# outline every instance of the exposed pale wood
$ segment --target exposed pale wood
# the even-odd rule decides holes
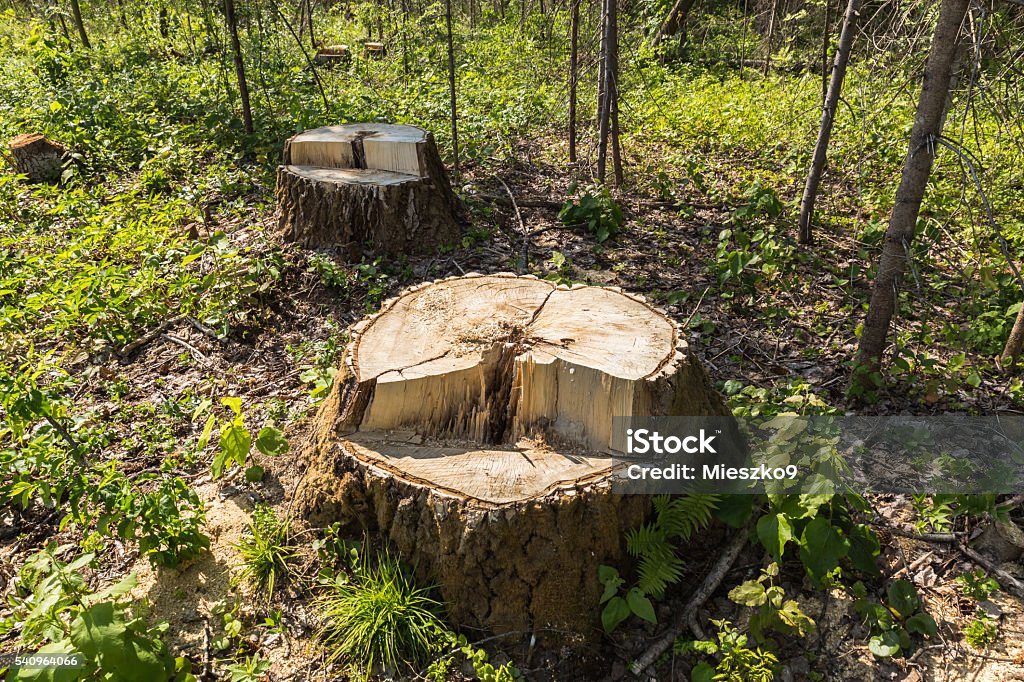
[[[386,46],[380,42],[364,42],[364,48],[368,56],[378,58],[383,58],[386,54]]]
[[[317,64],[328,66],[349,62],[351,59],[351,52],[348,45],[341,44],[322,47],[317,50],[313,61]]]
[[[387,124],[347,124],[309,130],[295,136],[286,143],[283,156],[284,165],[279,167],[277,189],[280,235],[287,241],[295,241],[309,247],[340,246],[356,259],[367,249],[390,254],[419,252],[456,241],[459,234],[457,223],[458,202],[452,190],[432,136],[427,131],[414,126]]]
[[[316,524],[340,520],[382,533],[417,564],[424,579],[438,582],[457,622],[502,631],[549,626],[574,628],[591,635],[599,612],[597,566],[622,559],[622,533],[639,522],[648,508],[648,498],[611,495],[612,453],[625,447],[612,436],[614,416],[729,413],[673,322],[641,300],[615,289],[558,286],[532,277],[502,274],[441,280],[408,290],[354,328],[334,388],[317,415],[307,476],[299,495],[299,506]]]

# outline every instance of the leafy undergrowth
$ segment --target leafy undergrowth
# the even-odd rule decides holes
[[[343,262],[336,254],[281,247],[273,238],[272,170],[283,140],[295,130],[345,119],[409,121],[430,127],[447,150],[445,83],[434,53],[405,72],[399,56],[324,75],[331,112],[319,110],[317,87],[288,46],[267,55],[257,135],[245,139],[215,64],[190,52],[183,36],[173,52],[136,36],[113,36],[103,52],[72,51],[40,23],[29,32],[4,15],[0,137],[36,129],[68,144],[77,156],[59,186],[27,186],[5,171],[0,177],[0,529],[4,607],[0,631],[2,651],[79,648],[90,657],[88,670],[118,668],[129,651],[149,670],[184,679],[313,679],[323,671],[332,617],[361,618],[406,607],[419,628],[395,631],[412,649],[400,653],[433,679],[596,679],[621,677],[716,559],[711,541],[686,546],[687,531],[663,537],[686,558],[664,584],[615,575],[613,641],[569,654],[488,640],[486,650],[447,630],[431,595],[418,592],[387,553],[292,518],[290,496],[303,472],[285,441],[302,442],[306,421],[331,385],[347,327],[406,285],[467,272],[527,271],[559,282],[622,286],[662,306],[677,320],[737,414],[966,411],[980,413],[1021,408],[1022,383],[993,365],[1019,302],[993,239],[967,236],[960,168],[943,156],[922,223],[913,282],[901,295],[891,382],[862,403],[845,396],[845,384],[892,195],[912,98],[900,95],[889,107],[868,63],[854,70],[850,87],[867,106],[858,120],[839,120],[818,248],[795,245],[795,203],[813,129],[796,114],[815,107],[815,78],[783,75],[760,78],[631,56],[623,114],[628,185],[619,192],[591,185],[592,148],[570,167],[558,125],[561,87],[551,86],[562,54],[511,28],[478,29],[461,70],[464,173],[457,184],[471,216],[461,241],[428,258]],[[1021,608],[949,545],[931,545],[890,533],[893,523],[968,535],[986,525],[992,506],[963,514],[964,501],[879,499],[854,513],[822,503],[785,531],[791,511],[773,501],[775,551],[752,544],[699,617],[705,636],[681,640],[658,669],[669,680],[723,666],[741,676],[784,665],[796,679],[869,679],[949,668],[1002,680],[1019,669]],[[993,118],[962,106],[953,113],[976,128],[993,205],[1014,249],[1022,236],[1019,147],[995,144]],[[854,565],[843,589],[821,583],[842,559],[843,539],[869,525],[880,533],[875,575]],[[358,675],[388,655],[371,633],[330,650],[342,654],[330,671]],[[837,539],[834,554],[803,560],[817,547],[803,538]],[[353,28],[332,16],[327,37],[343,40]],[[522,205],[521,227],[496,173]],[[702,540],[726,534],[716,521]],[[422,18],[435,31],[440,14]],[[90,627],[103,635],[83,644]]]

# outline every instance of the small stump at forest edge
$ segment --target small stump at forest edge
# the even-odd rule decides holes
[[[305,131],[288,140],[277,176],[278,227],[281,239],[308,247],[336,247],[351,260],[358,260],[366,250],[386,255],[422,253],[457,241],[460,235],[457,217],[458,204],[431,133],[415,126],[384,124],[348,124]]]
[[[21,134],[10,140],[9,147],[14,167],[16,172],[26,176],[30,182],[39,183],[49,182],[53,183],[60,182],[64,163],[68,157],[67,151],[61,144],[51,141],[41,134],[35,133]]]
[[[332,391],[319,410],[307,454],[309,467],[298,493],[298,507],[316,525],[342,520],[352,529],[379,532],[417,568],[419,578],[439,586],[454,622],[499,632],[569,629],[587,636],[598,630],[599,606],[598,566],[622,562],[624,532],[644,520],[650,498],[611,493],[612,452],[625,449],[613,440],[612,417],[639,415],[725,415],[729,412],[673,321],[641,300],[612,288],[558,286],[531,276],[499,275],[445,279],[407,290],[354,328]]]

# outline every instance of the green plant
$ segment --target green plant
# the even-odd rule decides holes
[[[244,469],[247,480],[255,482],[263,478],[263,468],[255,465],[246,468],[246,462],[253,444],[259,452],[267,456],[275,456],[288,453],[289,445],[282,431],[271,423],[266,424],[259,432],[254,442],[251,433],[246,426],[242,411],[242,399],[237,397],[226,397],[221,399],[221,404],[229,408],[231,416],[220,423],[219,432],[218,448],[211,465],[211,470],[214,478],[219,478],[226,468],[234,464]],[[197,443],[197,450],[202,451],[208,446],[217,420],[217,413],[210,413]],[[199,405],[193,414],[193,420],[197,419],[212,407],[212,401],[206,400]]]
[[[886,658],[913,651],[912,635],[916,634],[934,637],[937,633],[937,626],[933,618],[923,610],[921,601],[913,584],[905,580],[896,580],[888,585],[885,605],[867,597],[866,587],[860,582],[854,584],[852,591],[855,598],[854,608],[862,617],[873,633],[868,644],[870,650],[877,658]]]
[[[979,608],[972,619],[963,630],[965,639],[970,646],[977,649],[985,649],[995,642],[998,637],[999,628],[997,619],[987,612]]]
[[[103,590],[91,592],[81,572],[95,560],[93,554],[84,554],[66,562],[57,558],[71,550],[70,544],[58,547],[52,544],[27,561],[14,580],[14,589],[7,599],[12,612],[0,625],[0,632],[10,633],[19,628],[18,645],[45,655],[78,654],[82,667],[74,669],[38,668],[12,668],[5,677],[8,682],[42,682],[100,680],[111,682],[131,682],[142,679],[158,681],[194,682],[187,659],[171,657],[160,637],[167,629],[166,623],[149,628],[124,598],[137,583],[134,574]]]
[[[248,656],[243,659],[227,666],[226,669],[230,676],[229,678],[230,682],[257,682],[266,678],[266,674],[269,670],[272,663],[268,660],[259,658],[258,656]]]
[[[287,520],[278,519],[272,508],[266,505],[257,505],[253,512],[248,531],[238,543],[237,548],[242,558],[240,573],[241,577],[257,590],[264,593],[267,599],[272,598],[275,586],[283,580],[287,579],[290,573],[289,562],[296,557],[295,547],[289,544],[290,526]]]
[[[317,600],[317,610],[322,624],[318,634],[329,650],[328,661],[343,659],[367,676],[379,665],[390,671],[397,671],[408,665],[422,664],[436,649],[437,635],[443,629],[437,614],[440,604],[428,596],[428,590],[416,587],[402,569],[397,558],[386,550],[378,554],[372,563],[364,552],[350,579],[344,574],[338,574],[324,584],[325,591]]]
[[[553,251],[549,261],[555,270],[545,276],[545,279],[564,285],[571,286],[573,282],[572,277],[572,263],[561,251]]]
[[[729,597],[734,603],[758,609],[750,619],[750,633],[758,643],[763,644],[768,641],[765,633],[770,630],[786,635],[808,636],[815,627],[814,621],[801,610],[799,603],[794,600],[785,600],[785,593],[782,587],[774,584],[774,578],[778,576],[779,571],[778,564],[772,563],[760,572],[758,579],[746,581],[729,592]]]
[[[994,578],[987,576],[981,568],[976,570],[962,574],[956,578],[956,582],[960,585],[961,591],[965,596],[978,601],[988,600],[991,595],[1000,590],[1000,585]]]
[[[601,613],[602,624],[606,632],[611,632],[622,622],[632,614],[650,622],[657,622],[650,597],[661,598],[668,586],[678,581],[682,574],[683,564],[677,553],[677,541],[687,541],[694,532],[707,526],[711,520],[719,498],[713,495],[691,495],[675,497],[663,495],[653,499],[655,515],[653,520],[627,532],[626,539],[627,551],[638,560],[637,569],[638,579],[636,585],[626,590],[623,596],[619,591],[626,582],[613,567],[603,566],[599,568],[599,579],[604,586],[601,602],[604,606]]]
[[[717,629],[716,640],[701,640],[693,641],[677,640],[674,645],[675,653],[681,655],[697,653],[702,655],[719,657],[717,664],[713,665],[705,661],[699,661],[694,667],[691,673],[691,681],[696,682],[772,682],[780,671],[779,661],[774,654],[759,647],[752,649],[747,646],[748,640],[747,636],[735,630],[729,620],[711,620]]]
[[[617,233],[623,225],[624,220],[621,208],[605,187],[601,187],[595,194],[585,190],[576,203],[571,199],[566,200],[559,212],[558,217],[566,225],[582,225],[587,231],[595,236],[598,243],[602,243]],[[575,192],[575,187],[570,187],[570,193]]]

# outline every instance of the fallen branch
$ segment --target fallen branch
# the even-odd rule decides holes
[[[124,360],[137,350],[161,335],[167,328],[180,320],[181,315],[169,318],[139,338],[123,347],[118,353],[119,357]]]
[[[698,637],[702,637],[702,632],[697,620],[697,611],[718,588],[726,575],[732,567],[741,551],[747,544],[750,527],[756,515],[752,515],[745,525],[737,531],[734,537],[710,572],[706,575],[700,586],[666,633],[651,646],[629,668],[634,675],[639,675],[658,660],[660,656],[672,646],[674,642],[685,628],[689,627]]]
[[[1024,583],[1001,568],[992,560],[979,553],[962,542],[957,541],[957,546],[960,551],[989,572],[997,576],[1000,582],[1001,586],[1020,598],[1024,599]]]
[[[193,357],[206,367],[210,367],[211,363],[207,357],[192,345],[180,338],[169,334],[161,334],[160,337],[166,340],[177,344],[187,349],[191,353]]]

